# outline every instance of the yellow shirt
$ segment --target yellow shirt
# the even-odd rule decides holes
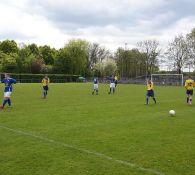
[[[147,83],[147,90],[153,90],[154,89],[154,85],[152,81],[151,83]]]
[[[42,80],[42,85],[44,86],[48,86],[50,82],[49,77],[48,79],[44,78]]]
[[[118,80],[118,78],[119,77],[115,76],[115,80]]]
[[[194,80],[190,79],[189,79],[187,80],[186,80],[185,84],[185,88],[188,90],[193,90],[194,84]]]

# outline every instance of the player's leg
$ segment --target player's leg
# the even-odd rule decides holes
[[[9,106],[11,106],[11,101],[10,96],[11,98],[11,92],[5,92],[4,94],[4,98],[3,103],[1,107],[2,108],[4,108],[7,103],[8,103]]]
[[[116,84],[114,82],[112,86],[113,88],[113,92],[114,94],[116,89],[114,88],[116,88]]]
[[[189,92],[187,89],[186,93],[187,97],[187,105],[189,102],[189,95],[190,97]]]
[[[5,106],[8,102],[8,98],[6,96],[3,101],[2,107],[4,108]]]
[[[149,100],[150,96],[149,91],[147,91],[146,96],[146,105],[150,104],[149,103]]]
[[[112,95],[114,92],[114,88],[112,84],[111,91]]]
[[[98,87],[99,89],[98,84],[95,84],[94,87],[96,94],[97,96],[98,94]]]
[[[45,99],[47,96],[47,90],[45,90]]]
[[[187,105],[189,102],[189,95],[187,95]]]
[[[97,83],[96,95],[100,94],[99,93],[99,85]]]
[[[47,90],[45,90],[45,99],[47,96]]]
[[[189,96],[189,100],[188,104],[191,105],[192,103],[192,96]]]
[[[47,97],[49,88],[47,85],[45,88],[45,97]]]
[[[9,97],[7,101],[10,108],[11,105],[11,99]]]
[[[156,100],[155,96],[154,98],[153,96],[153,102],[154,100],[155,104],[157,103]]]
[[[189,104],[192,105],[192,101],[193,91],[192,89],[189,93]]]
[[[43,86],[43,98],[45,99],[47,95],[47,87],[45,86]]]
[[[190,94],[188,94],[187,99],[187,104],[189,104],[190,106],[191,102],[191,98]]]
[[[46,92],[44,88],[43,90],[43,97],[45,100],[46,96]]]
[[[154,95],[154,91],[151,91],[151,96],[153,99],[153,100],[155,103],[156,105],[156,99]]]
[[[113,88],[113,93],[115,93],[115,84]]]
[[[98,83],[97,85],[96,83],[95,88],[96,95],[98,95]]]
[[[45,92],[44,87],[44,85],[42,88],[42,97],[43,99],[45,95],[44,90]]]
[[[150,104],[149,103],[149,96],[146,96],[146,105]]]
[[[96,90],[96,84],[94,84],[92,94],[93,96]]]
[[[110,85],[110,93],[108,94],[114,93],[114,90],[115,86],[112,82]]]
[[[111,94],[112,90],[111,84],[110,87],[108,94]]]
[[[45,90],[43,88],[43,98],[45,98]]]
[[[8,102],[8,98],[6,97],[5,96],[2,104],[1,109],[3,109]]]

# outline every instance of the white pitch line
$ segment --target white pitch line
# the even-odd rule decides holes
[[[101,153],[96,152],[92,151],[82,148],[77,147],[72,145],[57,141],[41,136],[35,135],[29,132],[27,132],[20,130],[10,128],[6,126],[0,125],[0,128],[2,128],[10,131],[14,133],[19,133],[17,134],[28,136],[41,140],[51,143],[55,144],[53,145],[61,146],[67,148],[73,149],[77,151],[89,154],[94,155],[97,157],[101,157],[100,158],[115,162],[119,164],[126,165],[126,166],[135,168],[144,172],[153,173],[151,174],[158,175],[165,175],[165,174],[156,170],[148,168],[145,168],[134,163],[132,163],[125,161],[114,158]]]

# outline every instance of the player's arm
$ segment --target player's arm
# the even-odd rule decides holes
[[[50,79],[48,77],[48,85],[50,83]]]
[[[188,85],[187,81],[186,80],[185,85],[186,90]]]
[[[17,83],[16,79],[12,79],[12,81],[15,85]]]
[[[152,91],[154,88],[154,84],[152,82],[151,87]]]

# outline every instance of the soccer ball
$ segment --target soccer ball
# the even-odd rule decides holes
[[[170,110],[169,112],[170,116],[173,116],[177,113],[173,110]]]

